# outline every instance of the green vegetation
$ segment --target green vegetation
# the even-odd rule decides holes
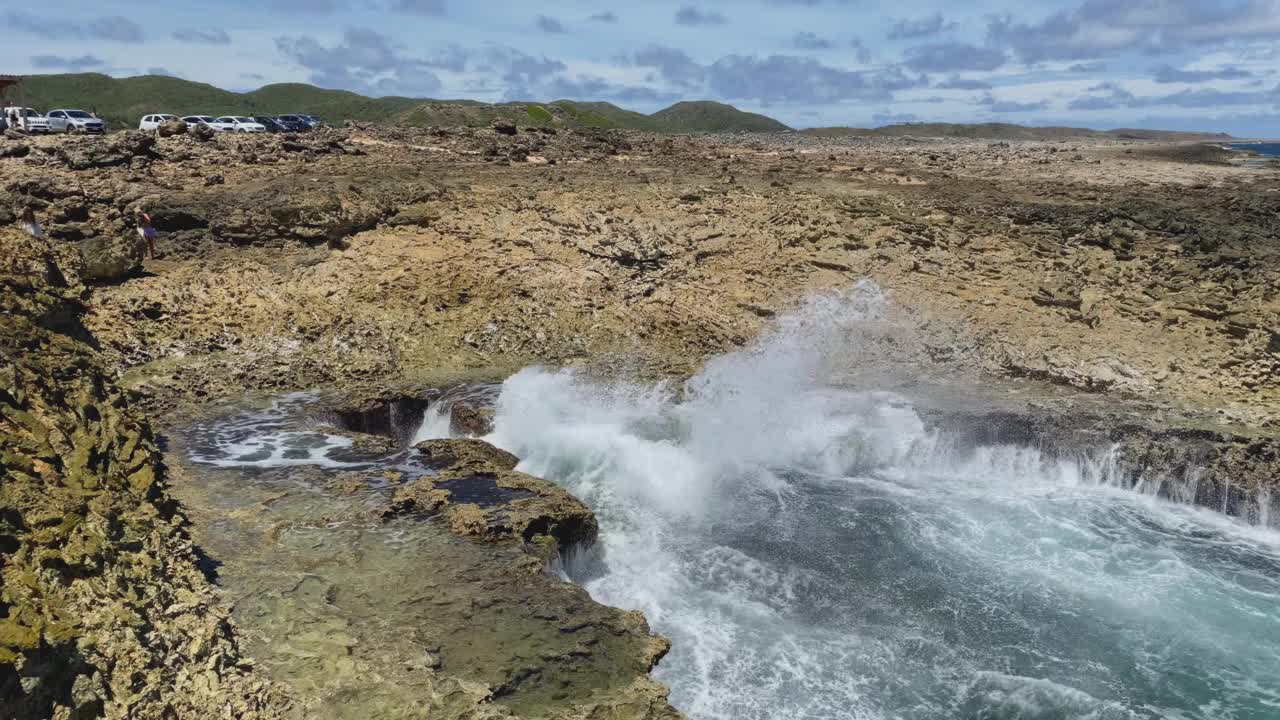
[[[536,125],[542,126],[552,124],[554,119],[552,113],[542,106],[536,105],[530,105],[527,109],[527,115],[530,121]]]
[[[677,103],[651,116],[663,127],[671,131],[696,132],[735,132],[740,131],[763,132],[773,132],[790,130],[787,126],[767,116],[740,111],[729,105],[708,101],[691,101]]]
[[[269,85],[249,93],[234,93],[206,84],[171,77],[150,75],[118,79],[95,73],[43,75],[26,77],[22,88],[27,104],[43,111],[58,107],[73,107],[96,112],[115,128],[136,126],[142,115],[163,112],[180,115],[197,114],[265,114],[272,115],[299,112],[314,114],[332,122],[350,119],[384,123],[420,101],[393,97],[372,99],[345,91],[324,89],[302,84],[283,84]]]
[[[436,100],[399,97],[370,98],[348,91],[325,89],[301,83],[272,84],[247,93],[230,92],[210,85],[166,76],[149,75],[118,79],[96,73],[27,76],[22,86],[26,104],[43,111],[59,107],[73,107],[96,112],[114,128],[136,127],[140,118],[148,113],[274,115],[299,112],[317,115],[335,125],[347,120],[421,127],[459,126],[484,127],[500,117],[520,124],[564,128],[576,127],[629,129],[662,132],[778,132],[790,129],[768,116],[741,111],[729,105],[707,101],[680,102],[651,115],[627,110],[607,102],[556,101],[547,105],[524,103],[489,104],[465,100]],[[824,137],[861,136],[904,136],[1028,140],[1095,138],[1169,141],[1230,139],[1230,135],[1133,129],[1103,131],[1063,127],[1029,127],[1005,123],[956,124],[948,123],[906,123],[871,129],[836,127],[802,130],[805,134]]]
[[[150,75],[118,79],[96,73],[27,76],[23,84],[26,104],[43,111],[59,107],[73,107],[95,112],[116,129],[136,126],[142,116],[150,113],[271,115],[298,113],[314,114],[335,125],[347,120],[415,126],[486,126],[499,117],[521,124],[563,128],[574,127],[613,128],[671,132],[781,131],[789,128],[772,119],[713,102],[682,102],[652,115],[626,110],[610,103],[560,100],[548,105],[525,103],[489,104],[463,100],[438,100],[397,97],[371,98],[347,91],[325,89],[298,83],[273,84],[247,93],[230,92],[210,85],[171,77]]]
[[[586,127],[601,128],[621,128],[656,131],[660,130],[660,124],[651,116],[621,108],[608,102],[587,102],[560,100],[552,104],[561,109],[579,124]]]

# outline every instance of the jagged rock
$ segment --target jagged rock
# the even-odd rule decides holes
[[[427,227],[440,218],[441,214],[438,208],[430,204],[416,204],[402,208],[396,214],[386,221],[388,225],[393,227],[412,226]]]
[[[502,135],[515,136],[518,132],[517,126],[513,121],[502,118],[498,118],[493,121],[491,126],[495,133]]]
[[[33,198],[44,201],[53,201],[65,198],[81,196],[81,190],[65,180],[48,176],[37,176],[37,177],[18,179],[6,184],[5,191],[13,198],[28,202]]]
[[[163,196],[149,202],[152,218],[167,231],[200,230],[199,240],[213,239],[238,245],[279,245],[288,240],[313,245],[327,243],[338,246],[347,236],[373,228],[405,207],[439,196],[442,191],[436,185],[418,180],[406,181],[389,174],[385,176],[359,181],[343,178],[292,177],[249,189],[221,184],[191,192]]]
[[[188,126],[187,131],[189,136],[198,141],[209,141],[214,139],[217,133],[214,129],[203,123],[196,123]]]
[[[1041,285],[1032,299],[1036,304],[1041,305],[1076,310],[1080,309],[1081,301],[1079,294],[1071,288],[1065,287]]]
[[[533,551],[547,559],[574,546],[589,545],[595,541],[598,528],[595,517],[585,505],[552,482],[514,471],[518,459],[482,440],[450,439],[421,442],[416,448],[438,472],[434,475],[420,478],[398,491],[382,517],[388,518],[403,514],[445,512],[450,528],[459,534],[480,537],[491,540],[517,539],[529,544]],[[452,499],[457,492],[468,498],[469,502],[457,502]]]
[[[415,446],[428,462],[441,469],[449,469],[459,472],[484,472],[509,471],[515,469],[519,458],[484,441],[465,439],[438,439],[426,441]]]
[[[187,123],[181,120],[170,120],[159,125],[156,129],[156,134],[160,137],[172,137],[184,135],[188,132],[188,127]]]
[[[87,279],[107,282],[111,282],[123,279],[135,273],[141,268],[146,248],[144,240],[135,235],[97,237],[81,242],[80,247],[83,263],[82,275]]]
[[[476,437],[487,435],[493,431],[493,410],[462,402],[458,402],[453,405],[450,411],[450,427],[453,432],[469,436]]]
[[[137,131],[128,131],[105,138],[83,138],[78,142],[64,144],[57,149],[56,155],[69,169],[76,170],[109,167],[127,164],[136,159],[154,159],[155,136]]]
[[[243,718],[279,718],[289,710],[287,699],[243,663],[225,608],[202,573],[183,518],[167,491],[164,466],[153,433],[107,376],[80,320],[83,294],[68,247],[48,244],[7,228],[0,228],[0,471],[0,578],[0,705],[6,718],[128,718],[140,720],[206,716],[213,707]]]
[[[30,148],[27,144],[20,142],[7,142],[0,145],[0,158],[22,158],[28,156],[30,152]]]
[[[1103,310],[1107,295],[1103,292],[1095,288],[1086,288],[1080,292],[1080,312],[1086,323],[1095,328],[1101,323]]]

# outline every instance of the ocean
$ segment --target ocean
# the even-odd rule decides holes
[[[1141,720],[1275,717],[1280,699],[1280,534],[1119,488],[1106,452],[1069,458],[1013,445],[962,449],[927,430],[909,399],[828,378],[828,371],[860,362],[858,348],[874,342],[884,302],[873,287],[861,286],[845,298],[816,298],[748,348],[713,359],[681,391],[641,383],[603,382],[569,371],[529,368],[506,380],[497,401],[494,443],[522,457],[522,469],[558,482],[592,506],[601,523],[600,543],[564,568],[600,602],[639,610],[675,644],[654,675],[671,687],[671,701],[694,720],[924,720],[951,718]]]
[[[552,568],[605,604],[639,611],[674,644],[653,675],[671,688],[671,702],[693,720],[1217,720],[1277,717],[1280,693],[1280,532],[1128,489],[1109,448],[1067,452],[1010,444],[978,446],[927,426],[913,401],[856,372],[881,363],[879,351],[913,341],[876,285],[861,282],[847,293],[815,295],[746,348],[710,359],[696,376],[680,386],[537,367],[524,368],[501,384],[466,390],[496,404],[491,442],[519,456],[520,469],[556,482],[590,505],[600,522],[599,541]],[[377,526],[321,521],[362,501],[359,495],[332,492],[326,476],[297,471],[304,464],[336,472],[375,468],[413,477],[424,470],[414,453],[398,452],[376,465],[353,454],[352,441],[303,422],[308,395],[292,395],[263,410],[195,427],[186,433],[193,461],[244,473],[240,480],[221,478],[216,496],[244,508],[243,488],[273,482],[283,493],[269,504],[295,545],[219,569],[221,582],[238,600],[237,621],[275,639],[259,651],[310,682],[331,683],[320,661],[291,649],[293,631],[271,631],[286,622],[262,589],[278,578],[306,577],[331,589],[288,596],[344,632],[319,631],[373,649],[398,642],[422,624],[418,583],[438,581],[439,525],[424,523]],[[344,697],[353,709],[386,689],[373,670]],[[451,436],[447,412],[427,412],[415,440]],[[347,645],[337,645],[335,659],[349,662]],[[319,477],[316,493],[294,492]],[[448,552],[478,552],[466,542]]]
[[[1274,157],[1280,157],[1280,142],[1274,142],[1272,143],[1242,143],[1232,144],[1228,147],[1238,150],[1246,150],[1256,152],[1263,156]]]

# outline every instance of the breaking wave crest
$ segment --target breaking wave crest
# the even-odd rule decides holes
[[[505,381],[498,399],[492,441],[522,457],[522,469],[560,482],[594,508],[603,526],[599,545],[568,563],[567,572],[604,603],[643,610],[657,630],[674,638],[674,649],[656,673],[672,687],[672,702],[695,718],[1249,718],[1280,714],[1280,551],[1274,533],[1238,527],[1225,518],[1116,489],[1118,470],[1106,448],[1066,456],[1015,446],[971,447],[930,431],[907,398],[870,388],[851,375],[909,338],[875,285],[861,284],[847,294],[814,297],[750,347],[709,361],[702,372],[683,385],[598,380],[576,372],[528,368]]]

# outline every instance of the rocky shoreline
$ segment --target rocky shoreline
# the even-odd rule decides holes
[[[0,390],[0,698],[15,717],[310,717],[317,704],[351,689],[341,671],[329,687],[293,688],[256,664],[286,674],[288,654],[309,651],[240,638],[225,601],[201,568],[202,551],[221,542],[215,530],[217,483],[162,452],[143,412],[172,429],[210,402],[260,392],[342,387],[343,426],[373,448],[388,397],[418,398],[421,412],[450,383],[497,379],[528,363],[583,366],[602,374],[686,378],[709,356],[738,348],[807,294],[840,291],[863,277],[882,286],[896,309],[850,368],[892,366],[904,391],[919,381],[991,387],[999,399],[962,412],[944,403],[925,419],[970,444],[1020,443],[1066,453],[1109,447],[1129,486],[1268,525],[1280,517],[1273,491],[1280,468],[1280,173],[1156,145],[1115,141],[1001,142],[770,136],[659,136],[631,133],[350,128],[299,139],[122,136],[2,141],[0,343],[5,359]],[[408,481],[361,521],[420,524],[427,547],[451,548],[432,568],[495,587],[530,637],[559,638],[579,615],[594,617],[588,653],[567,646],[525,668],[500,654],[454,657],[473,677],[455,678],[427,663],[402,679],[431,699],[411,709],[388,696],[375,717],[678,717],[647,673],[666,650],[641,617],[601,606],[542,570],[555,554],[595,536],[591,511],[550,483],[514,472],[514,459],[476,441],[424,445],[440,474]],[[163,259],[145,259],[127,219],[141,205],[155,217]],[[248,535],[271,532],[270,496],[240,508]],[[16,230],[12,208],[35,207],[51,238],[36,242]],[[482,607],[449,620],[460,638],[496,613]],[[474,407],[452,420],[476,434],[484,415]],[[489,548],[506,560],[491,569],[469,548]],[[302,602],[277,587],[271,612]],[[376,662],[347,647],[353,663]]]
[[[0,597],[0,692],[6,717],[106,718],[217,717],[317,717],[344,705],[329,689],[290,685],[288,675],[273,676],[245,653],[226,597],[214,589],[209,563],[223,567],[223,559],[208,556],[212,501],[179,456],[166,468],[150,426],[102,370],[92,339],[80,323],[83,308],[78,259],[7,229],[0,237],[3,337],[6,366],[0,409],[3,530],[3,593]],[[513,472],[517,459],[479,440],[425,442],[417,450],[437,473],[406,484],[387,496],[383,508],[351,519],[388,523],[405,516],[500,550],[475,566],[462,563],[469,551],[442,552],[439,571],[458,574],[452,585],[421,578],[426,594],[420,601],[435,607],[428,619],[401,631],[429,637],[402,664],[414,677],[413,696],[381,708],[356,708],[357,717],[433,717],[678,718],[662,687],[646,675],[670,647],[665,639],[651,634],[642,614],[598,606],[581,589],[549,575],[545,567],[564,551],[594,543],[597,527],[590,510],[550,482]],[[498,629],[512,636],[473,658],[477,639]],[[283,531],[278,525],[258,525],[269,536],[254,541],[265,547]],[[364,483],[354,478],[338,492],[358,492]],[[240,509],[240,524],[252,526],[248,509]],[[287,490],[261,505],[279,505]],[[362,669],[350,659],[336,668]]]

